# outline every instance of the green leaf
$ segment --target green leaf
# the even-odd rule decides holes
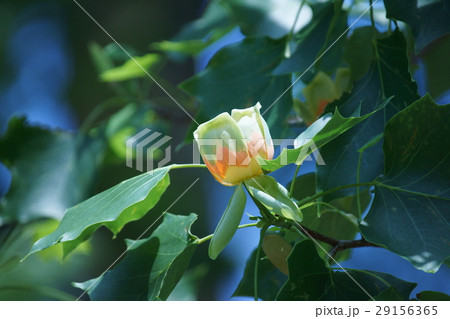
[[[377,301],[404,301],[405,299],[395,288],[391,286],[381,293],[376,296],[374,296],[374,299]]]
[[[296,177],[295,182],[294,188],[292,193],[292,197],[299,201],[308,197],[310,197],[316,194],[316,174],[313,172],[301,175]],[[303,219],[303,223],[309,223],[319,217],[319,211],[316,206],[309,206],[302,208]],[[287,189],[291,189],[291,185],[292,181],[287,185]]]
[[[316,205],[309,206],[302,209],[304,217],[303,223],[310,223],[319,217],[322,212],[339,210],[341,213],[350,214],[356,218],[360,217],[357,203],[357,199],[356,195],[332,200],[328,202],[320,202]],[[301,201],[316,194],[316,174],[313,172],[298,176],[297,175],[293,193],[293,197],[299,201]],[[360,195],[361,210],[364,211],[370,203],[371,197],[368,191],[363,191]],[[290,182],[287,188],[290,188]]]
[[[196,215],[182,216],[166,213],[163,221],[149,238],[138,240],[127,240],[127,254],[116,266],[99,277],[82,283],[77,283],[73,285],[88,292],[91,300],[166,300],[181,278],[197,245],[195,241],[197,238],[190,233],[190,229],[197,217]]]
[[[204,122],[223,112],[228,112],[237,107],[242,108],[253,105],[260,102],[263,107],[262,113],[274,102],[274,97],[280,96],[291,85],[290,76],[271,76],[271,72],[281,60],[285,46],[285,40],[273,40],[262,37],[250,37],[238,43],[227,46],[216,53],[209,63],[206,69],[182,83],[180,87],[198,98],[202,106],[197,116],[198,122]],[[265,117],[273,135],[278,137],[283,128],[283,123],[292,107],[292,99],[288,90],[271,108]]]
[[[170,41],[163,41],[151,44],[151,48],[162,51],[177,53],[185,55],[196,55],[209,45],[219,39],[231,30],[235,25],[231,20],[227,9],[222,1],[218,0],[211,0],[208,4],[206,9],[201,18],[185,25],[183,27]]]
[[[128,80],[136,78],[146,77],[147,76],[146,72],[153,68],[161,62],[161,57],[157,54],[147,54],[140,57],[134,57],[126,62],[120,66],[103,71],[100,75],[101,80],[107,82],[116,82]]]
[[[311,229],[325,235],[336,239],[345,240],[352,240],[359,231],[357,220],[355,216],[351,214],[347,213],[343,211],[339,212],[332,210],[327,209],[323,209],[319,217],[306,226]]]
[[[450,301],[450,296],[444,293],[435,291],[423,291],[417,294],[417,298],[422,301]]]
[[[359,231],[359,226],[358,219],[360,218],[357,203],[357,195],[332,200],[328,202],[321,202],[301,209],[304,217],[302,224],[312,230],[332,238],[343,240],[353,240]],[[297,177],[296,180],[293,195],[296,199],[301,200],[314,195],[316,192],[316,177],[315,173],[309,173]],[[364,211],[371,201],[371,196],[367,190],[360,193],[361,210]],[[335,259],[341,261],[350,257],[350,250],[345,250],[337,253]],[[325,250],[329,251],[332,247],[329,244],[320,243]],[[320,256],[325,256],[324,250],[318,250]]]
[[[152,49],[165,52],[169,52],[176,53],[189,56],[193,56],[199,53],[210,44],[212,43],[211,38],[209,41],[197,40],[173,41],[163,41],[151,44]]]
[[[258,271],[258,297],[263,300],[272,301],[276,299],[277,292],[278,292],[288,277],[280,272],[265,256],[263,251],[261,251]],[[255,249],[248,259],[245,267],[243,277],[232,296],[254,296],[254,274],[256,255],[256,251]]]
[[[126,144],[127,140],[139,132],[145,129],[150,129],[164,134],[164,133],[168,132],[168,123],[160,118],[155,112],[154,107],[151,103],[131,103],[123,107],[109,118],[105,126],[105,135],[108,139],[109,147],[120,161],[122,164],[127,155],[127,148]],[[144,154],[143,158],[143,162],[160,159],[164,154],[162,149],[155,149],[151,154]],[[135,152],[132,152],[133,159],[136,156]]]
[[[166,300],[171,301],[195,301],[199,299],[199,295],[205,278],[208,273],[209,269],[209,265],[206,263],[202,263],[187,270],[182,277],[170,295]]]
[[[220,220],[215,230],[209,246],[209,257],[214,260],[228,244],[231,240],[234,235],[241,220],[243,215],[246,203],[246,196],[241,183],[236,188],[229,202],[227,207]]]
[[[438,39],[425,50],[423,50],[420,56],[423,60],[426,74],[426,81],[427,87],[431,96],[436,99],[449,90],[450,90],[450,77],[447,75],[450,74],[450,62],[447,58],[450,54],[450,35],[446,35]]]
[[[288,269],[287,258],[291,252],[292,248],[290,244],[283,237],[278,234],[269,234],[264,237],[263,241],[262,248],[267,257],[276,268],[280,270],[283,274],[288,275]]]
[[[370,26],[353,29],[351,36],[347,38],[344,47],[343,58],[348,64],[351,70],[352,83],[357,80],[358,80],[366,74],[375,58],[374,49],[372,43],[374,35],[374,29]]]
[[[1,301],[19,301],[18,298],[23,298],[23,301],[31,301],[29,300],[38,301],[36,300],[44,301],[48,300],[63,301],[75,301],[75,297],[69,294],[62,290],[51,287],[43,286],[42,284],[36,285],[20,285],[0,286],[0,293],[4,296]],[[16,296],[15,298],[11,298],[11,296]]]
[[[239,26],[242,33],[246,36],[264,35],[273,38],[279,38],[288,34],[294,23],[297,12],[301,4],[299,0],[268,0],[264,1],[256,0],[228,0],[222,2],[230,12],[231,17]]]
[[[102,160],[104,143],[101,138],[93,139],[81,134],[77,136],[65,131],[47,129],[27,124],[24,118],[13,117],[9,123],[7,131],[4,136],[0,138],[0,160],[10,169],[12,176],[11,186],[7,194],[0,201],[0,225],[5,223],[16,222],[24,223],[44,217],[61,219],[66,208],[71,206],[87,197],[95,181],[97,164]]]
[[[297,205],[292,200],[289,196],[287,190],[272,177],[265,175],[260,175],[244,182],[250,194],[270,212],[276,215],[282,216],[288,219],[295,220],[301,223],[303,216]]]
[[[312,153],[316,150],[320,148],[365,119],[371,116],[376,110],[363,116],[351,116],[346,118],[342,116],[337,108],[333,115],[329,113],[321,117],[310,126],[301,134],[296,138],[295,143],[296,148],[292,149],[283,149],[281,153],[276,159],[270,160],[258,159],[259,162],[262,168],[267,171],[273,171],[285,166],[293,163],[300,164]],[[389,98],[376,109],[378,110],[382,108],[389,102]],[[326,167],[329,163],[325,162]]]
[[[430,97],[426,95],[395,116],[388,122],[385,132],[385,138],[383,147],[385,155],[385,172],[383,176],[375,181],[375,199],[361,227],[362,233],[367,240],[384,246],[408,260],[416,267],[427,272],[435,272],[450,254],[450,210],[450,190],[449,186],[450,174],[450,125],[448,121],[450,117],[450,105],[440,106],[436,105]]]
[[[170,183],[169,175],[168,174],[171,166],[167,166],[145,173],[124,181],[117,185],[67,210],[58,228],[52,233],[38,240],[33,246],[27,256],[33,253],[47,248],[57,244],[63,243],[64,257],[80,244],[92,235],[95,230],[102,226],[104,226],[111,230],[115,235],[129,222],[142,218],[150,209],[154,207]]]
[[[357,171],[360,153],[359,149],[375,136],[383,132],[387,121],[400,111],[418,99],[416,83],[412,81],[409,71],[409,65],[406,50],[406,42],[401,32],[396,30],[389,36],[376,40],[379,56],[379,65],[376,60],[371,65],[370,69],[362,79],[356,82],[350,94],[346,94],[338,101],[329,104],[329,111],[337,107],[340,113],[347,116],[353,113],[356,109],[361,108],[361,114],[371,113],[383,100],[383,94],[385,97],[394,96],[384,109],[340,136],[319,151],[327,165],[317,165],[318,189],[327,190],[344,185],[357,183]],[[383,173],[383,155],[382,144],[378,143],[365,150],[361,158],[361,164],[359,182],[370,182]],[[355,188],[348,188],[326,196],[326,198],[335,198],[355,194]]]
[[[448,17],[450,13],[450,8],[448,0],[419,1],[417,0],[412,1],[394,0],[384,0],[386,11],[386,17],[390,19],[395,19],[405,22],[410,27],[415,39],[416,52],[420,51],[436,39],[445,34],[450,32],[450,25],[448,22]]]
[[[111,58],[99,44],[95,42],[92,42],[88,44],[88,49],[94,64],[97,69],[98,72],[103,72],[114,67],[114,63],[112,59]]]
[[[343,40],[336,43],[330,48],[331,44],[347,29],[347,13],[341,9],[342,1],[334,1],[336,2],[319,3],[312,5],[313,16],[311,22],[297,33],[295,37],[297,43],[297,48],[290,57],[282,62],[274,71],[275,75],[286,74],[297,72],[302,73],[309,68],[319,55],[329,48],[324,58],[320,59],[316,65],[317,70],[321,70],[328,72],[336,68],[342,59]]]
[[[416,285],[415,283],[406,282],[388,274],[373,271],[361,270],[346,270],[348,274],[344,272],[327,267],[324,262],[317,253],[314,243],[309,240],[304,240],[296,244],[288,259],[289,269],[289,277],[277,296],[277,300],[318,300],[349,301],[368,300],[372,299],[347,275],[351,275],[373,298],[382,293],[387,289],[391,287],[395,288],[404,300],[408,300],[410,294]]]

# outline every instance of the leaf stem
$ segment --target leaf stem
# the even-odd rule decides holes
[[[260,237],[258,245],[256,252],[255,260],[254,275],[254,300],[258,302],[258,271],[259,267],[260,255],[261,248],[265,233],[268,227],[268,225],[267,225],[262,228],[261,229],[260,233]]]
[[[172,164],[172,169],[176,169],[191,168],[204,168],[208,167],[204,164]]]
[[[384,82],[383,80],[381,67],[380,60],[381,59],[379,53],[377,41],[375,36],[377,32],[377,31],[374,18],[373,7],[373,1],[369,0],[370,4],[370,15],[372,30],[373,28],[374,37],[372,41],[374,48],[379,76],[380,77],[381,87],[382,99],[385,100],[386,98],[385,90],[384,86]]]
[[[375,29],[375,24],[373,10],[373,1],[371,0],[369,0],[370,8],[370,14],[371,24],[374,31],[375,34],[376,27]]]
[[[334,254],[339,251],[352,248],[363,247],[382,247],[378,245],[370,242],[363,238],[358,240],[340,240],[333,238],[327,236],[317,232],[295,222],[289,222],[288,225],[284,224],[279,226],[284,228],[288,228],[288,229],[293,227],[302,234],[333,246],[332,252]]]
[[[289,192],[289,196],[292,197],[294,189],[294,187],[296,179],[300,166],[301,165],[297,165],[293,178],[293,179],[291,183]]]
[[[302,206],[307,203],[314,201],[319,198],[328,194],[333,193],[340,190],[348,188],[352,188],[360,186],[374,186],[376,182],[364,182],[366,183],[362,183],[350,184],[341,186],[331,189],[324,191],[318,193],[313,196],[306,198],[302,200],[298,203],[298,206]]]
[[[214,234],[211,234],[206,236],[202,238],[201,238],[196,241],[197,244],[201,244],[212,239],[213,235]],[[252,227],[256,227],[258,223],[251,223],[247,224],[243,224],[238,226],[237,228],[239,229]]]
[[[359,155],[358,159],[357,172],[357,182],[358,186],[356,188],[356,194],[357,206],[359,218],[361,218],[362,214],[361,207],[360,192],[360,188],[359,184],[360,180],[360,170],[362,159],[363,152],[360,152]]]
[[[302,0],[298,9],[295,17],[294,22],[286,38],[285,57],[288,58],[291,56],[291,51],[290,42],[291,42],[294,31],[297,24],[300,13],[305,3],[305,0]]]

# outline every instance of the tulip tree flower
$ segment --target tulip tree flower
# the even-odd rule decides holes
[[[207,167],[217,181],[227,186],[231,186],[236,185],[243,181],[262,174],[262,170],[258,162],[258,157],[268,161],[273,158],[274,150],[272,141],[267,124],[260,114],[261,105],[258,102],[255,106],[244,109],[233,109],[231,115],[225,112],[220,114],[213,119],[200,125],[194,133],[194,137],[198,145],[200,153]]]
[[[311,82],[303,88],[302,92],[306,100],[306,105],[302,105],[301,101],[297,101],[299,111],[308,126],[310,125],[319,118],[319,117],[324,111],[327,105],[331,102],[340,98],[344,92],[348,91],[350,87],[350,69],[346,68],[339,68],[336,73],[335,80],[334,82],[331,77],[322,71],[318,72]]]

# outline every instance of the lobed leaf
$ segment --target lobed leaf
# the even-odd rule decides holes
[[[25,118],[13,117],[9,122],[7,131],[0,139],[0,160],[11,170],[12,180],[9,192],[0,200],[0,225],[13,222],[25,223],[45,217],[60,220],[66,208],[76,204],[87,197],[95,181],[96,169],[103,156],[104,141],[100,138],[93,139],[81,133],[76,135],[60,130],[52,130],[27,124]]]
[[[337,38],[343,34],[347,27],[347,13],[342,8],[342,1],[334,1],[336,2],[316,3],[311,6],[313,16],[309,24],[296,33],[295,38],[297,45],[296,49],[289,58],[285,60],[274,70],[274,74],[278,75],[283,74],[290,74],[294,72],[304,73],[310,67],[321,53],[328,49],[324,58],[317,61],[315,67],[326,72],[333,70],[341,63],[342,59],[343,40],[331,45]]]
[[[422,1],[384,0],[384,4],[386,9],[386,18],[403,21],[409,26],[414,36],[416,52],[420,51],[433,41],[443,35],[450,33],[450,25],[448,22],[448,17],[450,13],[450,9],[448,0]]]
[[[408,260],[416,267],[425,271],[434,272],[438,270],[440,266],[450,255],[450,183],[450,125],[448,121],[450,117],[450,105],[439,106],[427,95],[392,118],[388,123],[384,134],[385,172],[383,176],[375,181],[375,199],[361,226],[362,233],[367,240],[384,246]]]
[[[369,300],[383,293],[388,289],[395,288],[402,300],[408,300],[411,291],[415,288],[416,284],[404,281],[388,274],[373,271],[361,270],[351,270],[347,269],[346,273],[340,270],[330,268],[326,266],[324,261],[318,256],[314,243],[310,240],[303,240],[294,246],[294,248],[288,259],[289,269],[289,278],[278,293],[277,300],[309,300],[348,301]],[[359,287],[349,276],[350,274],[363,288]]]
[[[376,44],[379,54],[378,61],[374,60],[369,70],[362,79],[356,82],[350,94],[344,94],[341,99],[330,104],[329,111],[337,107],[340,113],[347,117],[358,109],[364,114],[373,112],[386,97],[393,96],[389,103],[381,110],[362,123],[354,127],[323,147],[320,151],[326,165],[317,165],[317,185],[319,190],[327,190],[344,185],[358,183],[358,165],[360,157],[360,149],[375,136],[383,132],[387,122],[393,116],[419,98],[416,84],[411,78],[406,48],[406,40],[400,31],[396,30],[388,36],[376,40]],[[361,165],[359,171],[359,182],[370,182],[383,173],[383,152],[381,142],[365,150],[361,157]],[[355,188],[349,188],[327,195],[326,198],[336,198],[355,194]]]
[[[279,97],[291,85],[290,76],[272,76],[271,72],[282,59],[285,46],[285,40],[274,40],[264,37],[249,37],[238,43],[227,46],[216,53],[209,63],[206,69],[182,83],[180,87],[193,95],[201,102],[201,108],[196,116],[199,123],[206,121],[223,112],[228,112],[237,107],[243,108],[260,102],[263,107],[263,111],[270,106],[265,117],[273,136],[279,136],[283,130],[283,123],[292,107],[292,99],[288,90],[274,105],[274,97]]]
[[[99,277],[82,283],[75,283],[74,286],[84,290],[89,294],[91,300],[166,300],[181,278],[197,245],[195,241],[197,238],[190,233],[190,229],[197,217],[196,215],[182,216],[166,213],[163,221],[150,237],[136,241],[127,239],[127,254],[116,266]]]
[[[378,106],[376,110],[363,116],[351,116],[346,118],[341,115],[337,109],[333,115],[329,114],[326,114],[316,121],[295,139],[296,148],[292,149],[285,148],[277,158],[272,160],[266,160],[259,158],[258,160],[262,168],[267,171],[273,171],[290,164],[300,164],[306,159],[315,151],[336,138],[357,124],[374,114],[377,110],[381,109],[390,102],[390,98]],[[325,161],[325,167],[327,164]]]

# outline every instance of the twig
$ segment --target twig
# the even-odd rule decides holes
[[[271,222],[273,225],[288,229],[294,227],[300,232],[308,237],[311,237],[315,239],[330,245],[333,247],[331,251],[332,253],[331,255],[335,254],[340,251],[352,248],[365,247],[382,247],[378,245],[370,242],[363,238],[358,240],[340,240],[333,238],[327,236],[317,232],[297,223],[282,222],[276,221]]]
[[[361,247],[382,247],[378,245],[370,242],[363,238],[358,240],[340,240],[326,236],[315,231],[308,229],[307,227],[294,224],[290,224],[296,228],[302,233],[315,239],[331,245],[333,247],[332,251],[334,254],[340,251],[347,249]]]

